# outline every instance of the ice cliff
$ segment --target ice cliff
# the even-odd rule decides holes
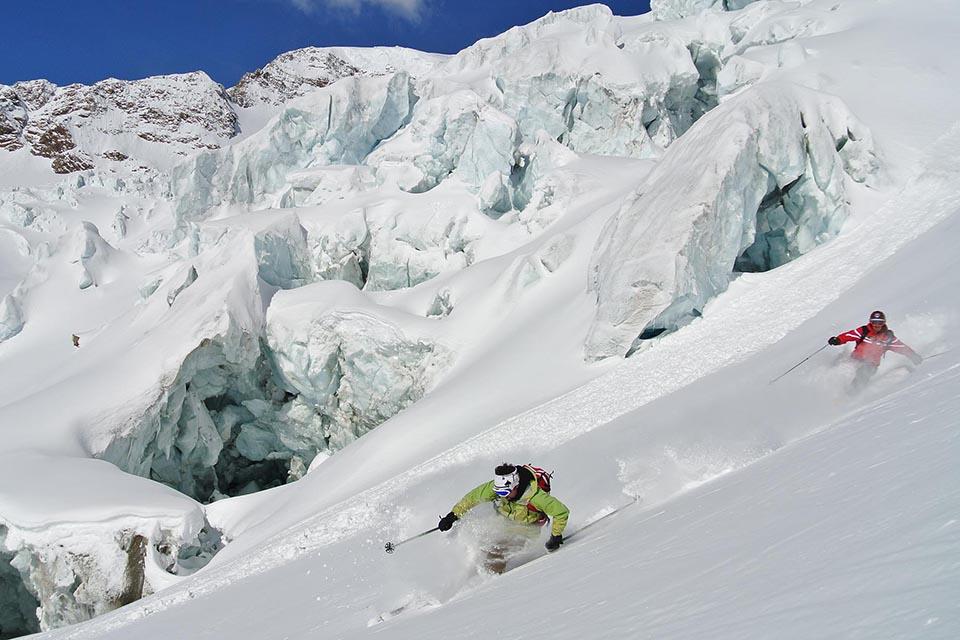
[[[178,575],[188,575],[207,562],[221,544],[218,534],[208,526],[200,505],[170,489],[143,479],[131,478],[105,462],[80,459],[57,459],[29,452],[15,456],[4,455],[1,476],[4,488],[0,496],[7,496],[15,484],[27,475],[33,475],[33,482],[19,490],[34,499],[20,506],[7,505],[0,519],[0,627],[6,632],[37,632],[79,622],[122,606],[173,583]],[[50,490],[62,472],[82,481],[83,487]]]
[[[367,301],[357,289],[348,283],[326,282],[277,295],[268,315],[268,339],[283,385],[313,411],[330,450],[340,449],[421,398],[452,360],[450,351],[431,337],[432,322],[423,318],[407,317],[388,309],[378,310]],[[251,434],[250,440],[274,439],[271,433]]]
[[[662,161],[638,189],[635,197],[608,223],[598,242],[591,266],[589,290],[597,296],[597,311],[584,348],[588,359],[624,354],[637,347],[645,334],[674,330],[699,314],[704,304],[727,286],[734,270],[763,271],[780,266],[835,236],[847,215],[846,184],[866,181],[878,166],[870,135],[838,99],[795,86],[768,83],[729,100],[701,120],[666,153]]]
[[[222,151],[201,154],[174,170],[172,180],[177,200],[177,212],[183,220],[201,219],[210,207],[224,203],[256,204],[263,208],[279,204],[279,198],[269,199],[285,185],[287,172],[337,164],[359,164],[380,141],[392,136],[408,119],[415,99],[408,74],[398,73],[390,76],[371,78],[350,77],[291,102],[257,134]]]
[[[739,10],[757,0],[651,0],[650,5],[652,14],[659,20],[673,20],[685,18],[711,9],[720,10]]]

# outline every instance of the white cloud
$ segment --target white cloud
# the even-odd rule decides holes
[[[363,5],[378,6],[413,21],[419,20],[426,0],[290,0],[299,9],[308,13],[317,9],[319,5],[348,10],[354,13],[359,13]]]

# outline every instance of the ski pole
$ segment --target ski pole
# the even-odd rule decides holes
[[[954,350],[954,348],[953,348],[940,352],[936,353],[932,355],[924,357],[924,360],[928,360],[937,357],[947,354]]]
[[[808,356],[786,371],[782,374],[771,380],[768,384],[772,384],[789,373],[803,364],[810,359],[815,355],[830,345],[826,344],[828,345],[824,345]]]
[[[589,528],[603,520],[612,516],[633,505],[638,503],[640,500],[640,496],[633,496],[631,502],[625,504],[602,516],[588,523],[564,537],[565,541],[583,532]]]
[[[428,530],[396,543],[390,542],[385,543],[385,551],[389,554],[393,553],[396,548],[406,543],[416,539],[427,535],[435,531],[439,531],[439,527],[435,527],[429,530]]]

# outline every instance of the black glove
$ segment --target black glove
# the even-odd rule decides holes
[[[440,518],[438,528],[441,531],[447,531],[451,529],[453,525],[459,518],[451,511],[446,515]]]
[[[563,542],[563,536],[558,534],[559,535],[552,535],[546,543],[545,546],[546,549],[551,552],[557,550]]]
[[[841,344],[840,340],[838,337],[834,336],[828,339],[828,344],[833,346],[837,346]]]

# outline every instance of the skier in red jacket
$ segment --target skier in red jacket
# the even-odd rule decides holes
[[[893,332],[887,327],[885,315],[882,311],[875,311],[870,314],[869,323],[828,339],[828,344],[835,346],[855,341],[856,345],[851,355],[858,362],[859,366],[853,384],[855,390],[862,388],[876,372],[886,351],[893,351],[908,357],[916,366],[922,362],[922,357],[895,336]]]

